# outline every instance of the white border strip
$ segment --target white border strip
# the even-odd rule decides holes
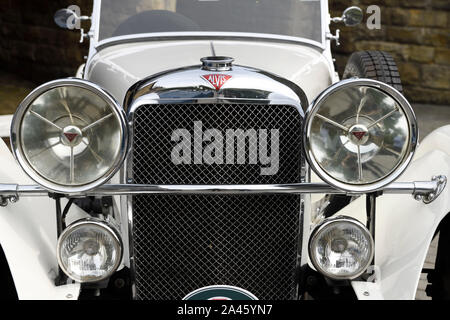
[[[13,116],[14,115],[3,115],[1,116],[0,117],[0,136],[1,138],[5,138],[10,137],[10,129]]]

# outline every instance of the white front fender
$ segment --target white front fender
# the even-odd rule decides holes
[[[376,211],[375,256],[375,264],[379,267],[380,273],[376,285],[359,282],[352,284],[359,298],[383,297],[385,299],[414,299],[422,270],[430,243],[440,222],[450,210],[450,202],[449,185],[447,185],[439,197],[433,202],[427,205],[421,201],[417,201],[410,195],[383,195],[377,198]],[[412,163],[398,181],[428,181],[435,175],[444,175],[450,178],[450,124],[434,131],[426,137],[419,147]],[[365,197],[360,197],[342,210],[338,214],[346,215],[355,217],[362,221],[366,220]]]
[[[10,128],[13,115],[0,115],[0,136],[1,138],[5,138],[10,136]]]
[[[57,274],[58,266],[56,258],[56,217],[54,201],[47,197],[23,197],[17,202],[6,207],[0,207],[0,244],[3,249],[11,271],[19,299],[78,299],[80,284],[73,284],[55,287],[54,280]],[[0,141],[0,183],[29,184],[35,184],[26,177],[22,170],[15,161],[11,153],[1,138]]]

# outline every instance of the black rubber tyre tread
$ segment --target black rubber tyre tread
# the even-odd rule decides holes
[[[403,89],[398,69],[393,57],[389,53],[382,51],[360,51],[352,54],[348,61],[342,77],[344,79],[355,77],[360,78],[367,78],[377,80],[385,83],[393,87],[403,94]]]

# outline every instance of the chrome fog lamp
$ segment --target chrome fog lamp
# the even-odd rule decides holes
[[[316,270],[330,278],[339,280],[344,279],[353,279],[361,275],[369,266],[373,258],[374,252],[374,246],[372,237],[366,227],[358,221],[352,218],[346,217],[337,217],[325,220],[315,228],[311,235],[309,243],[309,253],[310,259]]]
[[[98,219],[84,219],[76,222],[67,227],[58,239],[57,250],[58,263],[65,274],[72,279],[79,282],[96,282],[110,277],[117,269],[121,261],[122,255],[122,244],[121,239],[118,233],[113,227]]]
[[[11,129],[11,142],[14,155],[26,173],[34,180],[46,188],[61,193],[74,193],[89,190],[104,183],[111,178],[123,162],[127,147],[127,127],[123,110],[110,95],[96,85],[82,79],[64,79],[50,82],[39,87],[30,93],[19,106],[13,118]]]
[[[364,193],[378,190],[395,180],[406,169],[412,158],[418,141],[418,129],[416,120],[413,110],[405,98],[395,89],[390,86],[378,81],[367,79],[352,79],[342,81],[325,90],[312,104],[308,110],[305,123],[305,152],[312,169],[326,182],[335,187],[348,192]]]

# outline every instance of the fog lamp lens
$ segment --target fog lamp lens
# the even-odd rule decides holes
[[[373,258],[373,239],[366,227],[358,221],[352,218],[346,217],[336,217],[338,218],[327,219],[314,230],[310,239],[309,248],[310,259],[316,269],[328,277],[335,279],[354,279],[363,273],[369,266]]]
[[[62,270],[72,279],[79,282],[94,282],[102,280],[112,275],[117,269],[120,263],[122,255],[122,248],[121,241],[118,234],[113,227],[100,220],[86,219],[74,223],[64,230],[59,239],[57,251],[58,257],[58,261]]]

